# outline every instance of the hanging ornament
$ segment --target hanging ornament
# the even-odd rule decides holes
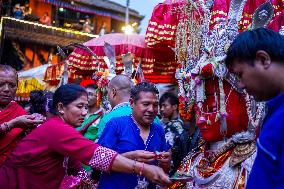
[[[198,121],[199,124],[205,123],[206,121],[205,117],[201,116]]]
[[[206,125],[211,125],[211,121],[208,116],[206,123],[208,124]]]

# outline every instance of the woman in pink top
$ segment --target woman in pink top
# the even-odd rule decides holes
[[[53,112],[55,116],[51,118],[46,122],[34,130],[22,140],[8,158],[0,169],[0,188],[11,189],[46,189],[58,189],[65,175],[65,170],[64,166],[67,159],[69,159],[68,166],[70,169],[71,164],[76,165],[71,168],[79,169],[81,162],[94,168],[104,171],[115,171],[138,174],[142,173],[146,177],[153,182],[162,185],[169,183],[169,179],[160,168],[131,160],[119,155],[114,151],[100,146],[85,138],[77,131],[73,128],[81,125],[87,113],[87,93],[83,88],[77,85],[68,84],[58,88],[54,94],[53,101]]]
[[[43,18],[42,16],[39,21],[42,25],[43,24],[50,26],[51,24],[51,20],[48,14],[48,12],[45,12],[43,16]]]

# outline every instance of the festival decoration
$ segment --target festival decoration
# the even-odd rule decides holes
[[[179,19],[183,16],[177,11],[174,12],[174,10],[179,9],[180,5],[182,5],[187,1],[182,1],[178,0],[172,1],[168,0],[163,3],[159,3],[154,9],[150,20],[147,28],[146,37],[146,42],[149,47],[154,48],[161,48],[159,49],[166,48],[171,47],[171,48],[175,47],[176,30]]]
[[[44,80],[47,83],[52,86],[54,86],[58,85],[62,77],[64,70],[64,62],[61,62],[53,65],[49,65],[46,70],[43,81]],[[81,72],[77,72],[79,71],[75,68],[71,66],[68,66],[68,82],[74,82],[77,78],[82,79],[91,79],[92,74],[84,74]]]
[[[97,96],[97,107],[100,107],[102,104],[106,99],[103,97],[106,97],[106,88],[108,84],[109,81],[108,76],[109,72],[107,71],[105,72],[97,72],[93,74],[93,78],[98,87]]]
[[[169,47],[174,48],[176,45],[177,32],[178,26],[184,24],[184,28],[186,28],[188,23],[193,21],[198,22],[201,20],[195,18],[186,20],[184,19],[191,15],[186,13],[191,13],[190,9],[194,8],[196,10],[202,11],[198,5],[200,1],[182,0],[166,0],[162,3],[159,3],[154,9],[151,17],[149,22],[146,34],[146,42],[149,47],[154,48],[160,48]],[[207,0],[205,6],[208,7],[211,13],[210,16],[210,29],[213,29],[215,25],[219,23],[220,20],[226,20],[229,14],[230,1],[224,0]],[[258,7],[266,2],[266,0],[257,0],[253,1],[242,1],[243,11],[239,13],[240,20],[238,20],[238,31],[241,32],[249,29],[252,22],[252,16]],[[283,0],[278,1],[274,0],[270,2],[272,2],[274,9],[274,17],[280,15],[284,8]],[[196,37],[199,37],[197,33],[196,32]],[[198,30],[198,24],[196,28]],[[267,13],[261,12],[265,14]],[[259,15],[260,17],[263,15]]]
[[[24,71],[19,72],[18,75],[18,85],[16,93],[16,97],[22,97],[21,99],[25,98],[28,99],[31,91],[34,90],[43,90],[47,88],[47,83],[43,82],[42,80],[44,76],[46,70],[48,66],[48,64],[46,64],[41,66],[40,66]]]
[[[116,67],[115,72],[116,74],[120,74],[124,70],[124,66],[122,60],[123,56],[129,53],[133,54],[134,56],[132,63],[133,70],[138,68],[139,62],[144,73],[145,79],[155,82],[157,78],[165,83],[174,81],[175,80],[174,76],[176,64],[175,59],[174,52],[169,48],[161,50],[156,50],[147,48],[145,41],[145,37],[142,35],[134,34],[130,35],[120,34],[108,34],[89,41],[83,44],[88,47],[98,56],[99,66],[96,61],[96,58],[92,56],[89,52],[80,48],[75,49],[67,58],[69,67],[75,68],[79,72],[84,72],[84,74],[89,74],[99,70],[101,71],[109,68],[109,66]],[[105,60],[105,56],[107,56],[109,60],[109,64],[108,66]],[[108,50],[111,45],[114,49],[114,52]],[[114,74],[114,72],[111,68],[109,73]],[[112,57],[114,53],[115,58]],[[160,78],[159,76],[164,76]]]
[[[230,81],[232,77],[227,75],[227,70],[225,66],[221,61],[226,55],[226,50],[229,47],[230,43],[239,32],[250,27],[256,28],[267,24],[267,20],[270,20],[273,14],[271,3],[270,4],[266,3],[261,6],[262,1],[257,1],[255,5],[251,6],[245,1],[234,1],[234,5],[231,4],[230,9],[227,9],[223,1],[217,1],[213,3],[207,0],[206,4],[201,1],[193,2],[179,1],[179,8],[176,7],[170,12],[178,10],[182,13],[178,14],[180,18],[175,32],[176,36],[176,43],[175,48],[176,56],[179,66],[176,72],[176,76],[179,86],[179,97],[185,101],[180,103],[181,110],[191,109],[192,103],[188,102],[196,102],[200,110],[200,108],[205,99],[204,90],[204,85],[203,80],[214,76],[223,79]],[[221,98],[219,104],[220,112],[217,116],[218,119],[224,120],[227,114],[224,105],[224,94],[221,80],[219,85]],[[255,10],[255,17],[250,17],[249,21],[243,22],[247,18],[243,15],[251,15]],[[172,1],[172,7],[176,6],[177,1]],[[199,121],[205,121],[205,117],[201,117]],[[225,131],[225,122],[222,123],[223,129]],[[253,19],[255,25],[250,26]],[[232,10],[238,6],[239,10]],[[194,94],[189,94],[193,91],[197,92]],[[185,115],[181,117],[185,120]],[[169,6],[167,1],[165,5]],[[182,116],[185,112],[181,112]],[[245,22],[247,25],[243,26]]]
[[[284,12],[283,10],[280,14],[275,17],[274,18],[268,25],[267,28],[268,28],[280,33],[282,35],[284,35]]]
[[[248,1],[238,0],[233,0],[229,2],[219,1],[212,2],[208,1],[192,1],[188,0],[183,2],[177,10],[181,11],[186,10],[187,15],[176,24],[176,43],[175,47],[176,57],[179,64],[176,74],[179,86],[180,112],[183,119],[190,119],[190,115],[195,112],[196,124],[200,129],[203,140],[200,144],[197,149],[190,152],[183,162],[177,173],[191,179],[187,184],[177,182],[169,188],[204,188],[205,186],[211,188],[235,188],[242,187],[248,177],[251,166],[245,167],[244,165],[251,165],[254,160],[256,148],[255,141],[256,135],[256,131],[261,123],[265,112],[263,103],[256,103],[252,97],[248,96],[246,92],[239,88],[237,84],[238,81],[235,75],[228,72],[224,62],[227,50],[239,32],[249,28],[253,29],[262,26],[266,26],[272,17],[273,13],[273,6],[271,2],[258,1],[252,6]],[[249,12],[252,16],[245,22],[248,15],[243,14]],[[219,12],[215,10],[224,10]]]
[[[35,78],[29,78],[31,79],[23,80],[19,80],[17,89],[16,94],[17,97],[20,97],[29,98],[30,92],[34,90],[44,90],[45,88],[45,84],[39,81]]]

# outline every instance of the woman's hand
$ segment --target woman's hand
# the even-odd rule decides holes
[[[157,159],[160,165],[161,164],[170,164],[171,160],[171,153],[169,152],[159,152]]]
[[[45,117],[44,117],[40,114],[35,113],[30,115],[25,115],[17,117],[7,123],[11,128],[20,128],[24,130],[29,129],[31,129],[44,122],[45,121]]]
[[[165,186],[171,183],[171,181],[169,179],[168,175],[166,175],[164,171],[159,167],[153,165],[145,164],[144,165],[144,176],[151,182],[157,184],[161,186]]]
[[[148,180],[161,186],[164,186],[171,183],[168,176],[165,173],[161,168],[156,166],[143,163],[131,160],[125,157],[118,154],[115,158],[112,164],[111,170],[113,171],[129,173],[145,176]]]
[[[130,159],[137,160],[139,162],[143,162],[148,163],[155,160],[155,156],[157,156],[152,152],[141,150],[137,150],[128,152],[122,154],[123,156],[128,158]]]
[[[158,161],[158,163],[159,167],[163,168],[164,171],[168,172],[170,170],[171,158],[171,153],[169,152],[160,152],[157,159]]]

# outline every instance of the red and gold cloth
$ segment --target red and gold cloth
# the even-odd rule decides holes
[[[154,9],[147,28],[146,37],[146,42],[148,47],[154,48],[175,47],[176,35],[177,26],[181,20],[185,16],[181,13],[182,8],[188,3],[184,0],[174,0],[170,1],[168,0],[163,3],[159,3]],[[248,0],[245,5],[243,11],[241,20],[239,22],[239,33],[248,29],[252,22],[252,16],[255,10],[261,5],[267,1],[265,0]],[[215,0],[213,5],[210,24],[210,30],[217,24],[220,19],[227,19],[230,5],[230,0]],[[271,0],[274,8],[274,17],[280,15],[284,8],[284,0]]]
[[[274,17],[274,19],[268,24],[267,28],[271,29],[277,32],[279,32],[281,28],[281,26],[284,26],[284,11],[282,11],[281,14],[278,15]]]
[[[124,68],[122,61],[122,56],[128,53],[132,53],[134,56],[133,64],[133,68],[136,69],[140,62],[145,78],[150,81],[155,83],[161,81],[164,83],[168,83],[173,81],[176,66],[175,55],[173,50],[169,48],[163,49],[151,49],[146,46],[145,40],[145,36],[136,34],[129,35],[121,34],[109,34],[96,38],[95,38],[83,44],[90,48],[97,56],[98,60],[92,55],[84,49],[77,48],[71,53],[67,59],[69,76],[70,80],[80,77],[80,78],[85,77],[89,78],[97,71],[103,72],[108,68],[105,62],[104,57],[105,59],[104,44],[108,43],[115,49],[116,61],[116,74],[119,74],[123,72]],[[61,65],[49,67],[46,73],[45,81],[50,82],[56,79],[59,79],[63,72],[63,67],[62,63]],[[168,76],[163,79],[156,80],[160,76]],[[154,76],[155,78],[151,77]]]
[[[171,47],[175,47],[176,31],[179,21],[182,17],[182,15],[178,14],[180,12],[178,11],[183,5],[184,7],[185,2],[183,1],[174,1],[172,4],[170,1],[166,1],[163,3],[159,3],[154,9],[152,13],[152,15],[147,28],[146,37],[146,42],[148,47],[153,48],[162,48],[160,49]]]
[[[48,83],[50,85],[57,85],[59,82],[64,70],[64,62],[62,62],[57,64],[49,66],[46,70],[45,76],[44,77],[44,81]],[[89,79],[91,78],[93,72],[92,70],[88,72],[87,70],[84,74],[84,72],[76,69],[75,69],[72,65],[68,66],[68,81],[74,81],[76,78]]]

